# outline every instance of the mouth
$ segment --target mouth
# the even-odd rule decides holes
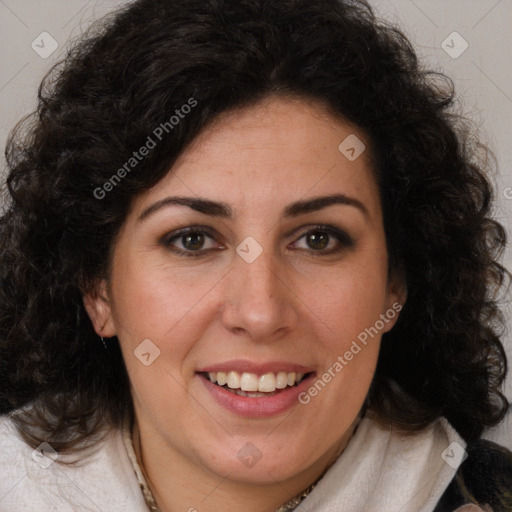
[[[238,396],[254,398],[271,397],[281,393],[292,388],[296,388],[302,382],[312,376],[315,372],[308,372],[304,373],[279,371],[277,372],[269,372],[262,374],[232,371],[220,371],[218,372],[199,372],[200,376],[212,383],[216,386]]]
[[[284,413],[298,405],[303,408],[298,398],[312,383],[316,374],[315,368],[283,360],[263,361],[258,362],[241,359],[234,359],[229,361],[213,364],[196,369],[196,376],[202,384],[207,396],[212,399],[221,409],[237,416],[252,419],[258,419],[269,418]]]

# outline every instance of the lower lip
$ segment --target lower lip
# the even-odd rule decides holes
[[[274,416],[283,413],[299,403],[298,396],[308,388],[310,381],[314,376],[313,372],[296,386],[288,387],[269,397],[248,397],[240,396],[225,389],[213,383],[208,379],[198,374],[197,375],[204,384],[217,403],[231,412],[243,417],[258,418],[262,418]]]

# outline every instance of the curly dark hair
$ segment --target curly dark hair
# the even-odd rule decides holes
[[[95,24],[45,77],[39,89],[37,111],[20,123],[10,136],[6,152],[9,169],[5,211],[0,220],[0,414],[11,413],[22,436],[34,447],[44,440],[59,450],[73,450],[107,426],[119,426],[127,414],[133,414],[128,377],[117,338],[110,340],[108,351],[98,340],[81,299],[99,278],[108,277],[113,244],[135,197],[161,180],[185,148],[221,113],[255,104],[272,94],[321,101],[331,113],[357,125],[371,140],[375,177],[380,189],[391,272],[401,272],[407,284],[408,300],[394,329],[383,336],[377,369],[366,404],[384,422],[405,433],[419,431],[439,416],[445,416],[467,441],[480,436],[485,427],[496,425],[503,417],[509,403],[500,391],[508,367],[501,339],[504,322],[499,308],[500,294],[511,274],[498,262],[507,239],[503,227],[491,217],[492,189],[488,172],[490,159],[473,139],[470,124],[453,110],[453,83],[442,74],[427,70],[420,64],[410,42],[399,29],[377,18],[365,0],[137,0]],[[192,99],[197,103],[179,123],[164,132],[162,140],[136,167],[109,187],[108,200],[102,199],[104,185],[158,127]]]

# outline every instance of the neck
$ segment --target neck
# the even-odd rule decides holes
[[[235,475],[219,476],[174,452],[169,456],[168,450],[162,450],[162,446],[155,440],[155,436],[142,434],[136,419],[132,431],[133,444],[137,459],[152,494],[161,512],[215,512],[219,510],[226,512],[273,512],[319,480],[337,459],[351,438],[359,420],[358,418],[340,440],[308,468],[295,476],[283,481],[275,481],[269,484],[253,484],[234,480]]]

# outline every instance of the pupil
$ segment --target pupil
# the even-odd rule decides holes
[[[204,239],[203,235],[199,233],[195,233],[197,234],[189,234],[183,237],[183,244],[187,249],[194,250],[200,249],[202,246]]]
[[[321,250],[325,248],[328,244],[328,235],[325,233],[319,231],[315,231],[310,234],[308,239],[308,243],[312,248]]]

